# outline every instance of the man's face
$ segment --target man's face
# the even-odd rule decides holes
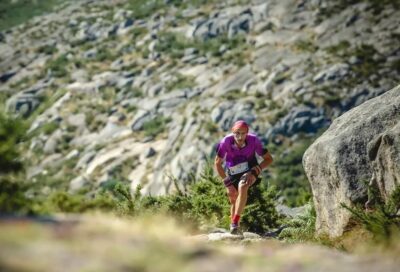
[[[233,132],[234,138],[236,143],[240,146],[242,146],[245,142],[246,137],[248,132],[247,131],[245,128],[240,128],[234,131]]]

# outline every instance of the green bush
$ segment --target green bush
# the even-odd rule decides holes
[[[301,215],[293,219],[289,220],[286,224],[286,226],[279,235],[279,238],[284,240],[288,242],[306,242],[317,241],[317,237],[315,235],[315,230],[316,214],[315,209],[312,203],[310,202],[307,207],[305,212]]]
[[[23,140],[25,136],[26,128],[26,124],[22,120],[11,117],[0,111],[0,174],[6,174],[17,171],[22,169],[22,164],[19,158],[19,152],[17,144]]]
[[[364,207],[359,205],[354,207],[350,207],[344,204],[341,205],[343,207],[352,213],[354,219],[363,225],[365,229],[371,233],[376,242],[381,243],[388,244],[392,241],[394,237],[400,235],[400,217],[399,213],[400,209],[400,186],[397,186],[395,190],[390,195],[387,202],[383,203],[379,198],[375,198],[375,207],[371,210],[368,211],[364,209]]]
[[[274,161],[270,168],[272,173],[271,182],[272,185],[276,186],[281,195],[285,197],[285,204],[291,207],[301,206],[307,203],[311,197],[311,188],[303,168],[302,159],[304,153],[311,143],[311,139],[304,138],[299,140],[290,147],[284,146],[271,146],[271,152],[274,157]]]
[[[312,53],[318,50],[318,46],[311,40],[300,40],[294,43],[296,44],[294,45],[297,50],[306,52],[310,52]]]
[[[197,49],[199,55],[206,56],[204,55],[209,55],[213,57],[221,57],[220,60],[231,63],[234,63],[241,66],[244,60],[249,58],[246,54],[248,46],[244,35],[238,35],[230,39],[226,35],[222,35],[215,38],[205,40],[205,41],[196,40],[196,41],[186,39],[183,35],[170,32],[164,32],[159,35],[159,41],[157,44],[155,49],[159,52],[167,54],[174,59],[183,57],[185,48],[193,48]],[[228,52],[221,56],[220,49],[222,45],[225,45]]]
[[[2,0],[0,3],[0,31],[8,29],[14,26],[25,22],[35,16],[43,14],[52,10],[55,6],[64,0],[31,1],[33,0],[20,0],[16,1],[12,0]]]
[[[329,18],[332,16],[341,12],[350,6],[360,3],[364,2],[369,3],[368,10],[371,10],[374,15],[378,15],[386,8],[390,8],[396,11],[400,6],[400,0],[335,0],[337,1],[332,1],[325,7],[321,8],[318,14],[317,22],[322,22],[325,18]]]
[[[34,214],[33,210],[35,201],[30,199],[25,196],[25,193],[28,189],[28,185],[17,182],[10,181],[9,179],[2,177],[4,178],[0,178],[0,214],[9,214],[13,213],[22,214]]]
[[[167,83],[166,86],[167,91],[172,91],[178,89],[191,88],[195,86],[196,85],[195,81],[193,77],[184,76],[180,74],[177,74],[177,79]]]
[[[133,11],[133,15],[135,18],[142,19],[150,16],[161,9],[166,7],[166,5],[163,0],[128,0],[128,3],[127,8]]]
[[[230,222],[230,206],[224,185],[219,177],[214,176],[213,169],[209,163],[204,169],[199,179],[192,182],[190,187],[184,192],[178,189],[175,194],[157,197],[147,196],[143,197],[140,204],[141,210],[152,209],[169,213],[183,221],[198,227],[222,227],[226,228]],[[279,217],[275,209],[274,201],[276,197],[275,190],[267,188],[266,184],[262,182],[260,185],[253,187],[249,190],[248,202],[242,217],[241,225],[243,229],[259,233],[263,233],[272,228],[277,226]]]
[[[56,47],[53,45],[44,45],[38,48],[38,53],[42,53],[47,55],[51,55],[57,52],[58,51]]]
[[[165,129],[166,124],[170,122],[172,120],[169,118],[165,118],[161,116],[158,116],[153,119],[148,121],[143,124],[143,128],[145,136],[149,136],[154,137],[163,132]]]
[[[275,187],[268,188],[266,182],[261,182],[261,184],[250,189],[249,193],[248,202],[245,210],[243,214],[242,225],[243,228],[253,232],[260,233],[264,233],[272,228],[277,227],[280,221],[280,218],[276,211],[275,206],[275,201],[277,196],[276,192]]]
[[[47,70],[50,70],[53,76],[58,77],[65,77],[68,73],[67,66],[69,62],[66,56],[67,55],[62,55],[57,58],[48,62],[47,62],[46,66]]]

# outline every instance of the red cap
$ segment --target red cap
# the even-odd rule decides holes
[[[245,121],[241,120],[237,121],[236,121],[232,127],[231,131],[232,129],[232,133],[233,132],[241,128],[245,128],[247,132],[249,131],[249,127],[247,123]]]

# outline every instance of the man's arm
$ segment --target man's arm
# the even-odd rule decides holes
[[[263,156],[263,161],[258,165],[261,167],[261,171],[262,170],[269,166],[273,161],[273,159],[270,153],[267,151]]]
[[[262,156],[263,160],[260,164],[252,168],[251,171],[250,171],[255,178],[261,174],[262,170],[269,166],[273,161],[271,154],[270,154],[267,150],[266,153]]]
[[[215,161],[214,164],[217,171],[219,175],[223,180],[224,178],[225,180],[226,176],[225,172],[222,166],[223,161],[222,157],[221,159],[218,155],[215,157]]]

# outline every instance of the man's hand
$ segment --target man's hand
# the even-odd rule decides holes
[[[249,172],[247,173],[246,173],[242,176],[241,181],[240,183],[244,185],[251,185],[255,182],[256,178],[254,175]]]

